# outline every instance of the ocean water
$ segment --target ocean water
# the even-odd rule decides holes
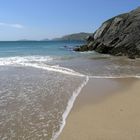
[[[99,54],[95,52],[86,52],[82,53],[73,51],[72,48],[78,45],[84,44],[84,42],[76,41],[49,41],[43,42],[31,41],[27,42],[21,41],[15,42],[0,42],[0,140],[55,140],[61,132],[65,125],[67,117],[71,109],[76,98],[80,93],[82,89],[88,82],[89,78],[114,78],[133,77],[140,78],[140,59],[134,60],[127,59],[124,57],[115,57],[107,55]]]

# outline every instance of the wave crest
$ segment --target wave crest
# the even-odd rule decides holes
[[[15,57],[10,57],[0,58],[0,66],[8,65],[19,64],[24,63],[35,62],[39,62],[37,63],[52,61],[53,59],[53,58],[49,56],[28,56],[20,57],[22,56],[17,56]]]
[[[69,75],[76,76],[84,77],[88,76],[90,78],[98,78],[96,79],[105,78],[140,78],[140,75],[102,75],[100,76],[96,75],[90,76],[86,74],[83,74],[79,72],[77,72],[72,69],[66,68],[67,67],[62,67],[58,65],[48,65],[47,62],[49,62],[53,60],[54,60],[54,58],[49,56],[28,56],[20,57],[22,56],[17,56],[15,57],[10,57],[0,58],[0,66],[10,66],[8,65],[13,66],[24,66],[36,68],[45,70],[49,71],[56,72]]]

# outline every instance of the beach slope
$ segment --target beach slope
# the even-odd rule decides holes
[[[73,108],[67,120],[67,123],[63,131],[57,140],[139,140],[140,138],[140,83],[140,79],[125,78],[127,79],[100,79],[90,80],[89,83],[83,90],[77,99]]]

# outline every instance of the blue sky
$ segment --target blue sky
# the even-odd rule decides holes
[[[101,24],[103,22],[109,18],[124,12],[127,12],[139,6],[140,6],[140,0],[0,0],[0,40],[7,40],[30,39],[37,39],[52,38],[61,36],[67,34],[81,32],[94,32]]]

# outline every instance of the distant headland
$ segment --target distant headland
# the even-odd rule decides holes
[[[92,35],[92,33],[91,33],[79,32],[81,33],[76,33],[65,35],[61,37],[57,38],[49,39],[48,38],[40,40],[34,40],[24,39],[16,40],[19,41],[86,41],[86,40],[88,36]]]
[[[85,41],[86,40],[88,36],[92,35],[92,33],[88,33],[83,32],[79,33],[76,33],[63,36],[59,38],[55,38],[51,40],[62,41]]]

